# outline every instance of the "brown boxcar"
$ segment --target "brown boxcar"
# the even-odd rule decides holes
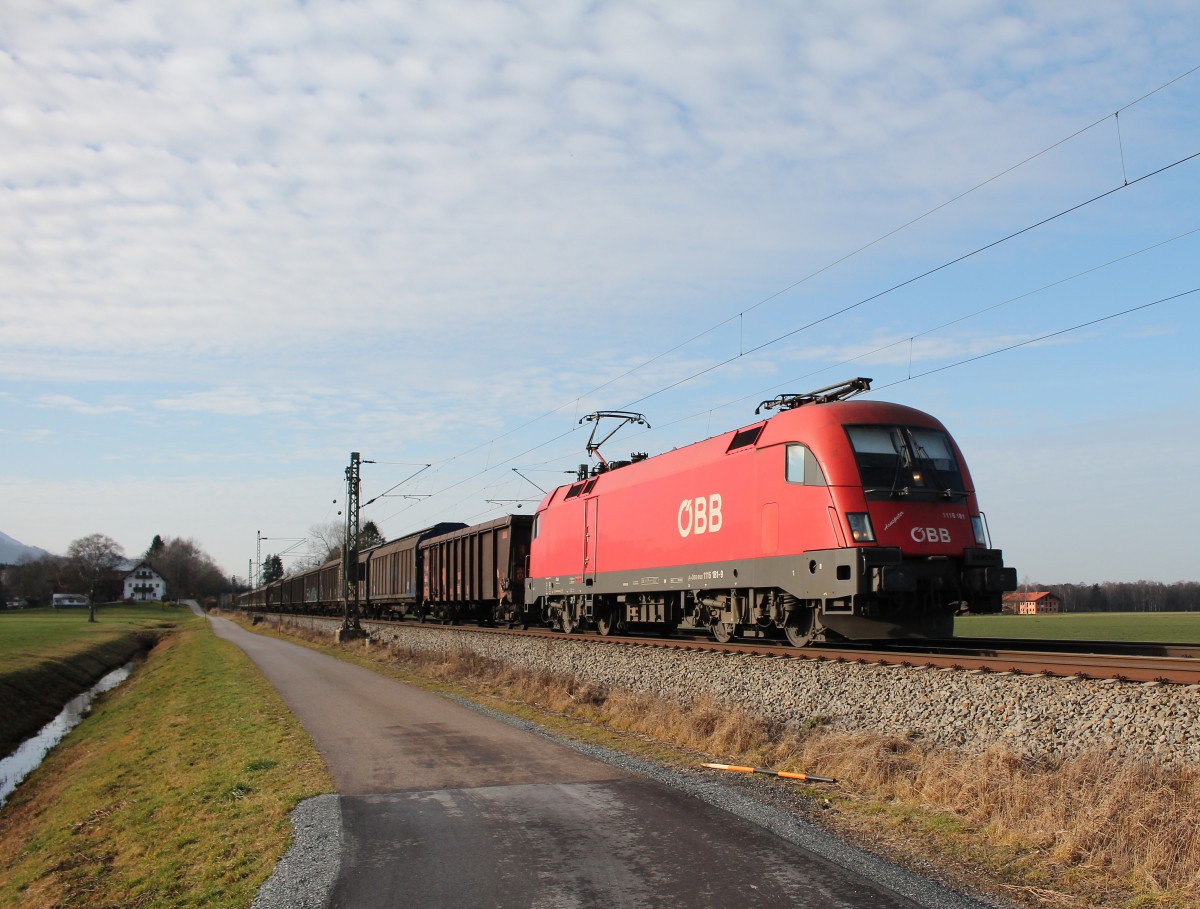
[[[283,578],[240,596],[238,602],[245,607],[271,612],[280,611],[299,613],[336,613],[342,610],[341,560],[331,560],[318,567]]]
[[[305,603],[304,590],[304,574],[286,577],[282,581],[282,591],[281,606],[290,611],[299,612]]]
[[[427,539],[466,527],[462,522],[443,522],[359,553],[360,574],[361,578],[359,591],[361,607],[366,615],[377,618],[388,617],[400,618],[408,614],[419,613],[422,602],[423,553],[419,545]]]
[[[322,613],[339,611],[342,607],[341,559],[333,559],[294,578],[290,590],[292,596],[291,605],[300,607],[301,611]],[[295,599],[296,594],[300,596],[299,600]]]
[[[531,515],[511,515],[427,539],[419,545],[424,561],[424,606],[432,616],[444,622],[453,622],[463,619],[476,619],[483,623],[525,624],[538,619],[526,613],[525,588],[531,532],[533,520]]]

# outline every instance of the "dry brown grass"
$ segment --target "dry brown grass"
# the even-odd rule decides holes
[[[837,808],[835,825],[918,860],[932,860],[952,870],[974,869],[1009,899],[1037,906],[1167,907],[1200,907],[1200,770],[1119,761],[1101,752],[1058,761],[1025,761],[998,747],[981,755],[934,749],[918,741],[832,731],[816,716],[796,732],[706,699],[687,705],[589,684],[572,677],[527,671],[502,664],[465,649],[442,654],[393,646],[359,649],[372,658],[480,694],[536,708],[677,749],[682,762],[708,759],[834,776],[841,782],[828,794]],[[306,632],[310,639],[328,643],[328,636]]]

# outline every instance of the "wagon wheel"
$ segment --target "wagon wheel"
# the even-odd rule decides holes
[[[717,641],[722,644],[728,644],[733,638],[737,636],[739,630],[737,624],[718,622],[711,625],[711,631]]]

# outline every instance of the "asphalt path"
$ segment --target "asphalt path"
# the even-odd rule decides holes
[[[978,905],[934,886],[930,898],[912,897],[911,880],[898,892],[887,883],[888,873],[865,876],[769,830],[680,790],[605,762],[462,705],[295,644],[251,633],[224,619],[212,619],[215,633],[242,648],[281,694],[327,761],[338,789],[341,824],[340,859],[329,894],[308,904],[371,909],[390,907],[804,907],[823,909]]]

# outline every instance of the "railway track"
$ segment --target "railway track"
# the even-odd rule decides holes
[[[778,658],[835,661],[1000,674],[1122,681],[1156,684],[1200,685],[1200,644],[1171,644],[1151,642],[1121,642],[978,639],[969,638],[931,641],[894,641],[800,647],[769,641],[751,639],[720,643],[706,637],[634,635],[604,635],[586,632],[567,635],[558,631],[539,629],[520,630],[469,625],[449,626],[422,624],[429,632],[451,629],[593,643],[597,645],[653,647],[708,652],[747,654]],[[392,620],[369,620],[369,624],[418,627],[417,623]]]

